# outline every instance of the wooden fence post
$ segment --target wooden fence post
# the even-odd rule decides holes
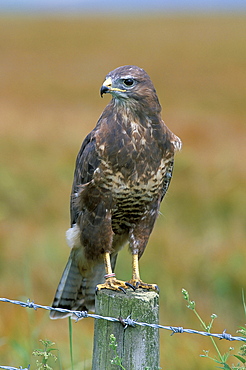
[[[111,360],[115,357],[115,353],[109,346],[109,341],[111,333],[115,336],[117,344],[117,354],[122,360],[122,364],[126,370],[159,370],[159,330],[154,328],[137,326],[124,329],[123,324],[116,322],[112,322],[101,319],[95,320],[93,357],[92,370],[101,370],[120,369],[120,367],[111,364]],[[104,289],[99,291],[96,297],[96,314],[106,316],[125,319],[130,315],[133,320],[140,322],[152,323],[159,324],[159,298],[158,293],[151,291],[138,290],[134,292],[128,289],[126,295],[122,292],[117,292]]]

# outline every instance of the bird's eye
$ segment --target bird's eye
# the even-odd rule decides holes
[[[126,78],[128,79],[124,79],[123,82],[126,86],[132,86],[134,82],[134,80],[130,78]]]

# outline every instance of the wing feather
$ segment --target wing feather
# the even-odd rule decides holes
[[[81,148],[79,152],[76,160],[76,164],[74,174],[74,179],[72,187],[70,202],[70,208],[71,226],[76,223],[79,213],[79,211],[74,200],[74,199],[79,191],[80,186],[87,183],[91,181],[95,170],[96,170],[100,162],[96,148],[95,129],[89,133],[83,142]]]

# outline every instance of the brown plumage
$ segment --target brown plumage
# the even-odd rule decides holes
[[[170,131],[161,119],[161,107],[153,85],[147,73],[142,69],[136,66],[127,65],[116,69],[108,74],[101,88],[101,95],[108,93],[112,94],[112,99],[101,115],[94,130],[85,138],[77,158],[71,196],[71,227],[67,232],[67,241],[72,250],[57,290],[53,306],[75,310],[94,310],[94,301],[95,289],[106,289],[123,290],[129,288],[136,289],[140,287],[150,289],[157,289],[156,285],[143,283],[140,278],[138,267],[138,259],[142,256],[157,217],[161,202],[168,188],[172,175],[174,153],[181,148],[181,140]],[[116,279],[113,273],[118,252],[128,241],[133,258],[133,272],[132,279],[126,283]],[[60,318],[66,315],[51,311],[51,318]]]

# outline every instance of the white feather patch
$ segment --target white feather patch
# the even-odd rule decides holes
[[[182,147],[182,142],[180,138],[178,136],[174,135],[175,136],[175,140],[171,141],[174,146],[175,153],[177,151],[180,151]]]
[[[66,231],[66,237],[67,243],[68,245],[71,249],[75,247],[75,248],[81,246],[80,237],[80,229],[78,225],[77,224],[73,224],[73,226]]]

